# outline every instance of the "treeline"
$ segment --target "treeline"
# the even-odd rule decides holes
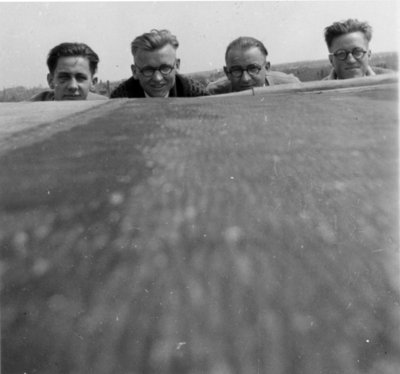
[[[295,75],[303,82],[320,80],[329,74],[331,67],[328,60],[314,60],[312,61],[303,61],[290,63],[276,64],[272,64],[271,69],[273,70]],[[0,94],[0,102],[16,102],[29,100],[31,97],[45,89],[44,87],[40,86],[29,88],[18,86],[17,87],[3,88]],[[372,55],[371,62],[372,66],[395,70],[398,71],[398,54],[395,52],[380,52]],[[186,74],[198,80],[205,85],[225,75],[222,69],[216,69],[188,74]],[[95,92],[109,97],[113,89],[121,83],[121,81],[100,81],[95,85]]]
[[[0,92],[0,102],[15,102],[28,101],[32,97],[42,91],[46,90],[47,87],[40,86],[32,87],[28,88],[23,86],[15,86],[17,87],[4,88]],[[95,86],[94,92],[107,96],[109,96],[110,93],[121,81],[112,82],[108,81],[104,82],[100,80]]]
[[[283,72],[288,74],[292,74],[299,78],[301,82],[317,81],[322,79],[328,75],[331,69],[331,66],[327,58],[326,60],[318,60],[302,61],[289,63],[275,64],[271,61],[271,70]],[[398,54],[395,52],[382,52],[380,53],[372,54],[371,61],[371,66],[398,71]],[[194,74],[187,74],[198,80],[205,85],[222,77],[224,73],[222,69],[214,69],[214,70],[192,73]]]
[[[18,87],[5,88],[1,91],[0,98],[0,102],[16,102],[28,100],[31,97],[40,92],[44,90],[44,87],[40,86],[35,87],[27,88],[23,86],[16,86]]]

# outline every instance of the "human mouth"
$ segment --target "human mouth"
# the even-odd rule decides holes
[[[77,100],[82,99],[82,95],[78,93],[79,94],[67,94],[63,96],[63,99],[66,100]]]
[[[159,86],[151,86],[152,89],[156,90],[160,90],[164,89],[165,85],[161,85]]]

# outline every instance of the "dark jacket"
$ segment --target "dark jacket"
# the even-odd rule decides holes
[[[202,85],[198,82],[188,77],[178,74],[176,74],[175,84],[172,88],[169,93],[169,97],[189,97],[204,96],[209,94]],[[123,82],[116,88],[111,92],[110,98],[142,98],[146,97],[143,89],[140,84],[139,80],[137,80],[132,77],[127,80]]]

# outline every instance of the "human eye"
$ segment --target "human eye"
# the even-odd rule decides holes
[[[230,72],[233,76],[238,77],[242,76],[243,70],[240,66],[233,66],[230,68]]]
[[[346,59],[347,55],[347,52],[344,50],[339,50],[334,53],[334,54],[338,59],[342,60]]]
[[[363,56],[364,52],[364,50],[360,48],[357,47],[353,49],[352,53],[354,57],[358,58],[362,56]]]
[[[159,67],[159,71],[163,74],[168,74],[172,71],[173,67],[168,65],[162,65]]]
[[[81,82],[85,82],[84,81],[88,80],[88,76],[82,74],[78,74],[76,77],[77,81]]]
[[[61,73],[57,75],[57,80],[61,82],[65,82],[69,80],[70,78],[69,74]]]
[[[238,72],[236,71],[242,71],[242,68],[239,66],[232,66],[230,69],[231,72],[236,72],[234,71]]]
[[[247,67],[247,71],[251,74],[255,75],[259,73],[261,69],[261,66],[260,66],[256,64],[252,64],[254,65],[250,65]]]
[[[151,67],[144,67],[141,71],[142,74],[147,77],[151,77],[154,73],[155,69],[154,69]]]

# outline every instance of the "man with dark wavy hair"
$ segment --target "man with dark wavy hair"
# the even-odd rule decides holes
[[[83,43],[61,43],[50,50],[47,60],[47,64],[49,71],[47,78],[48,84],[51,89],[40,93],[31,98],[30,101],[91,100],[106,100],[107,97],[90,92],[98,80],[94,78],[99,60],[98,56],[90,47]]]
[[[325,28],[324,33],[325,40],[329,51],[329,60],[332,66],[331,72],[324,80],[344,79],[355,78],[380,74],[389,73],[393,71],[387,69],[371,67],[370,65],[371,51],[368,47],[372,37],[372,27],[366,22],[361,22],[356,19],[348,19],[340,22],[335,22],[331,25]]]
[[[252,37],[242,36],[232,41],[228,46],[226,50],[225,57],[226,66],[224,67],[225,77],[209,84],[207,88],[211,94],[218,94],[234,92],[246,90],[257,87],[269,86],[290,83],[300,83],[299,79],[293,75],[270,70],[270,62],[267,60],[268,52],[264,44],[260,41]]]
[[[154,29],[149,32],[135,38],[131,44],[131,51],[134,59],[134,63],[131,68],[133,76],[119,85],[110,95],[111,98],[119,98],[123,97],[134,98],[157,97],[191,97],[207,95],[205,88],[199,82],[178,73],[180,64],[180,60],[177,56],[177,49],[179,46],[178,39],[167,30],[158,30]]]

